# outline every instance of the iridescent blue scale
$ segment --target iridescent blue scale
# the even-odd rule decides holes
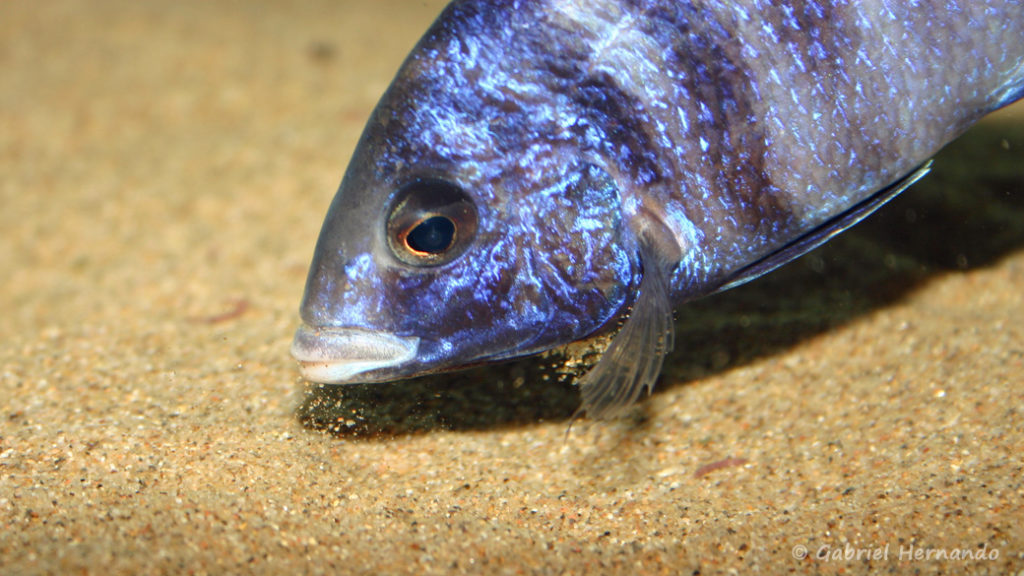
[[[451,3],[415,48],[373,114],[326,218],[313,259],[293,350],[308,380],[331,383],[381,382],[539,352],[618,329],[601,361],[581,380],[584,408],[592,417],[616,413],[652,387],[672,341],[672,306],[755,278],[812,249],[861,219],[927,172],[928,158],[984,115],[1024,95],[1024,3],[1018,0],[888,1],[461,0]]]

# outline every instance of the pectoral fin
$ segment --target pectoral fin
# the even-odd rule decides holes
[[[653,258],[644,260],[645,266],[638,297],[622,327],[615,336],[597,364],[580,380],[582,403],[580,410],[593,418],[605,418],[615,416],[634,403],[643,391],[650,393],[659,375],[665,355],[672,349],[674,336],[674,322],[665,273]]]
[[[911,173],[798,238],[762,259],[738,271],[725,282],[717,291],[728,290],[766,274],[822,245],[836,235],[862,220],[928,173],[932,164],[930,160]]]

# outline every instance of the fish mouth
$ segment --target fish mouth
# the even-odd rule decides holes
[[[418,350],[420,339],[416,337],[401,337],[387,333],[373,332],[356,328],[324,327],[312,327],[304,325],[297,330],[291,348],[291,355],[299,362],[302,376],[312,382],[327,384],[338,384],[352,382],[355,376],[368,372],[401,365],[415,358]]]

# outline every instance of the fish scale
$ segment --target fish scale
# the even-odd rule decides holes
[[[291,349],[307,379],[324,383],[383,382],[536,353],[615,332],[601,360],[580,380],[583,410],[595,417],[617,414],[651,388],[673,340],[672,306],[749,281],[807,252],[865,217],[926,173],[930,157],[986,114],[1021,97],[1024,87],[1024,5],[1021,1],[893,2],[594,0],[462,0],[450,4],[411,53],[372,115],[328,212],[315,250],[301,309],[302,323]]]

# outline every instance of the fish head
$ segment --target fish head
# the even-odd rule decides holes
[[[531,354],[582,339],[611,325],[627,306],[642,274],[636,248],[623,218],[619,187],[608,171],[582,151],[572,120],[553,114],[555,103],[508,97],[484,78],[446,72],[445,52],[420,48],[407,62],[372,115],[327,214],[315,250],[301,307],[302,324],[291,348],[307,380],[324,383],[381,382]],[[433,52],[429,63],[415,55]]]

